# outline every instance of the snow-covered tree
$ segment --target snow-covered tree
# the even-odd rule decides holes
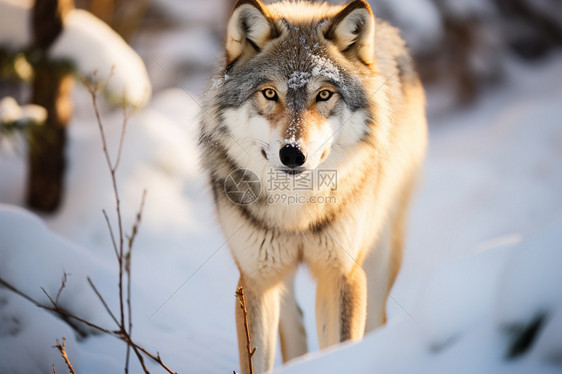
[[[87,11],[76,9],[72,0],[15,0],[0,0],[0,48],[6,56],[23,54],[33,70],[30,103],[46,108],[47,116],[44,125],[30,128],[29,164],[27,188],[27,204],[34,209],[44,211],[53,211],[59,206],[62,196],[65,165],[66,128],[72,116],[72,93],[75,75],[89,80],[95,75],[101,80],[107,80],[104,91],[110,102],[115,104],[141,107],[149,101],[151,94],[151,86],[144,63],[132,48],[110,27]]]

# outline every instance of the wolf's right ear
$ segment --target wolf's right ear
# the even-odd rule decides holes
[[[231,63],[238,58],[247,56],[250,57],[260,52],[267,42],[276,36],[275,26],[268,14],[267,10],[259,0],[238,0],[228,23],[226,42],[226,52],[227,64]]]
[[[325,37],[336,45],[339,50],[349,58],[356,59],[367,65],[373,64],[375,56],[375,50],[374,46],[375,40],[375,18],[371,8],[365,0],[354,0],[333,17],[325,33]]]

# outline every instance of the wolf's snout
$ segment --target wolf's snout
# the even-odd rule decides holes
[[[290,168],[295,168],[303,165],[306,161],[306,157],[299,148],[292,145],[287,145],[280,149],[279,156],[282,163],[286,166]]]

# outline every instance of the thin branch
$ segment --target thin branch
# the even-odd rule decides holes
[[[131,254],[134,242],[134,241],[138,233],[138,229],[140,225],[142,219],[142,215],[144,208],[146,198],[147,190],[145,189],[142,196],[141,201],[140,207],[137,213],[135,222],[132,228],[131,236],[130,234],[127,238],[128,242],[128,253]],[[130,272],[127,268],[125,269],[129,272]]]
[[[131,265],[132,249],[142,218],[146,195],[146,191],[143,192],[141,204],[132,229],[131,235],[127,237],[128,248],[125,254],[124,241],[125,237],[123,228],[119,192],[116,177],[116,172],[120,163],[127,122],[132,111],[127,114],[126,107],[123,106],[124,118],[116,161],[113,165],[108,150],[106,138],[97,101],[97,94],[100,87],[96,78],[97,72],[93,73],[93,84],[84,79],[84,83],[91,95],[96,118],[101,136],[104,154],[111,176],[116,206],[116,213],[118,224],[118,242],[107,213],[103,211],[119,266],[119,282],[118,286],[120,319],[113,313],[91,279],[87,278],[88,282],[102,304],[117,326],[117,330],[109,330],[74,315],[60,308],[58,302],[67,280],[67,273],[64,274],[62,283],[54,300],[44,288],[40,288],[48,299],[52,306],[43,305],[16,288],[8,282],[0,278],[0,284],[8,289],[24,298],[38,307],[58,314],[80,322],[94,329],[121,340],[127,344],[127,355],[125,365],[125,373],[128,374],[130,350],[134,352],[145,374],[151,374],[146,366],[143,354],[154,361],[170,374],[176,374],[162,360],[159,353],[154,355],[134,342],[131,337],[132,333],[131,274]],[[127,320],[125,316],[125,309],[123,284],[124,270],[127,276]],[[57,340],[57,348],[64,353],[64,337],[62,346]],[[72,373],[74,373],[67,356],[63,355]],[[53,370],[56,374],[54,366]]]
[[[119,260],[119,257],[118,250],[115,238],[111,224],[108,216],[105,210],[106,209],[102,209],[102,212],[105,218],[108,229],[111,237],[112,243],[117,260]]]
[[[43,293],[44,293],[49,300],[53,306],[53,308],[57,308],[57,305],[55,301],[47,292],[42,286],[41,289]]]
[[[125,269],[127,276],[127,296],[128,326],[128,335],[132,337],[132,330],[133,326],[132,321],[131,290],[131,278],[132,270],[131,268],[133,243],[138,233],[138,229],[140,225],[142,219],[142,215],[144,208],[146,196],[147,191],[144,189],[141,201],[140,207],[137,213],[135,222],[132,228],[131,236],[128,236],[128,250],[125,256]],[[130,348],[128,345],[126,353],[126,368],[128,369],[129,360],[130,354]]]
[[[65,272],[63,272],[63,277],[61,283],[61,285],[56,295],[55,300],[55,302],[58,306],[59,299],[62,292],[66,285],[67,279],[67,275],[69,275]]]
[[[119,144],[117,156],[113,168],[115,170],[117,170],[120,163],[123,146],[125,135],[126,130],[128,122],[134,112],[135,111],[131,110],[127,114],[127,107],[125,101],[124,101],[122,106],[123,116],[123,123],[121,131],[120,139]]]
[[[112,171],[113,169],[108,152],[107,148],[107,144],[105,136],[105,132],[103,126],[97,102],[97,94],[99,87],[97,81],[97,73],[98,72],[94,71],[94,82],[92,86],[86,79],[85,84],[92,98],[94,110],[102,141],[103,150],[108,167]]]
[[[117,319],[105,301],[103,297],[97,289],[90,277],[87,277],[87,280],[91,287],[98,297],[100,301],[101,302],[108,313],[114,321],[116,323],[117,327],[121,327],[118,320]]]
[[[35,300],[28,295],[19,290],[5,280],[0,277],[0,284],[8,289],[13,292],[24,298],[38,307],[49,311],[54,312],[69,318],[73,319],[101,332],[111,335],[115,335],[115,332],[109,330],[99,326],[81,318],[74,315],[57,306],[51,296],[42,288],[41,288],[48,298],[53,305],[52,307],[47,306],[40,303]]]
[[[127,124],[132,112],[127,113],[127,107],[123,104],[123,121],[116,159],[112,166],[111,158],[108,151],[106,138],[97,103],[97,92],[98,86],[95,74],[94,75],[94,85],[86,84],[91,96],[94,109],[102,141],[104,154],[111,176],[113,187],[116,206],[116,212],[118,223],[118,240],[119,244],[117,245],[113,231],[106,213],[104,212],[109,229],[119,265],[119,292],[120,320],[112,316],[120,328],[119,337],[127,343],[127,350],[125,366],[125,373],[128,372],[130,349],[132,348],[136,355],[145,373],[149,373],[145,365],[141,352],[148,356],[160,365],[169,373],[174,374],[174,372],[165,365],[158,353],[156,356],[147,351],[132,341],[131,337],[132,331],[131,278],[131,257],[133,244],[136,237],[141,220],[145,201],[146,191],[144,191],[140,207],[131,234],[128,238],[128,249],[126,254],[124,250],[124,235],[120,205],[120,200],[116,177],[116,172],[120,164]],[[127,303],[128,329],[125,328],[125,321],[123,287],[123,270],[127,275]],[[108,311],[107,305],[97,290],[94,290]]]
[[[120,326],[121,330],[125,331],[125,312],[123,288],[124,248],[124,235],[120,202],[119,190],[117,185],[116,174],[118,163],[112,164],[111,158],[109,154],[104,128],[97,102],[98,86],[96,72],[94,72],[94,82],[93,86],[87,84],[87,87],[91,96],[95,114],[102,141],[103,151],[111,177],[116,207],[116,213],[118,224],[118,247],[117,255],[119,270],[119,277],[118,282]],[[123,124],[119,148],[117,154],[117,159],[119,162],[121,155],[124,135],[127,122],[127,116],[124,117]],[[129,354],[127,353],[125,367],[125,374],[128,373]],[[112,240],[115,238],[112,233]],[[130,351],[128,346],[127,351]]]
[[[129,347],[132,347],[136,355],[138,360],[142,367],[145,374],[150,374],[145,364],[144,358],[143,358],[138,349],[136,345],[133,344],[129,341],[127,345],[127,349],[129,349]],[[128,361],[126,364],[125,370],[128,371]]]
[[[158,364],[170,374],[178,374],[171,370],[162,360],[159,354],[154,355],[133,341],[126,331],[112,331],[85,320],[57,307],[51,307],[41,304],[31,297],[18,289],[4,279],[0,278],[0,284],[9,290],[22,297],[41,309],[57,313],[66,317],[73,319],[101,332],[119,339],[131,345],[134,351],[139,354],[142,353]],[[146,373],[150,374],[146,368],[142,356],[140,356],[139,361]],[[51,300],[53,299],[49,296],[48,296]]]
[[[243,287],[239,287],[236,295],[239,301],[241,310],[243,311],[244,322],[244,326],[246,335],[247,349],[248,357],[249,373],[252,374],[254,373],[253,368],[253,355],[255,354],[257,347],[252,348],[251,344],[249,328],[248,319],[247,309],[246,307],[244,291]]]
[[[67,277],[67,273],[63,271],[63,277],[61,281],[61,284],[54,299],[53,299],[43,287],[41,287],[42,292],[45,294],[50,301],[53,306],[53,307],[58,308],[58,304],[60,296],[66,285]]]
[[[132,347],[137,349],[156,362],[170,374],[177,374],[177,372],[175,372],[168,367],[162,360],[160,355],[158,352],[155,356],[142,347],[132,342],[131,343]]]
[[[68,368],[71,374],[76,374],[76,373],[68,357],[65,346],[66,339],[63,336],[62,341],[62,345],[60,344],[58,338],[56,341],[56,345],[52,347],[58,349]],[[55,368],[53,364],[53,370],[55,373]]]

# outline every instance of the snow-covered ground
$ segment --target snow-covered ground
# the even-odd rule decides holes
[[[562,99],[562,60],[560,56],[531,69],[513,63],[509,72],[510,83],[496,92],[490,92],[475,106],[464,111],[432,120],[430,143],[425,182],[414,206],[404,263],[388,305],[390,322],[357,344],[348,344],[331,352],[312,355],[280,372],[290,374],[317,372],[352,373],[549,373],[562,372],[562,270],[562,168],[562,110],[559,103]],[[528,351],[512,359],[507,358],[521,332],[532,325],[541,315],[545,317]]]
[[[485,94],[473,107],[430,118],[430,142],[425,179],[412,210],[408,241],[403,266],[388,303],[389,323],[358,342],[318,353],[314,323],[314,284],[305,268],[298,273],[298,299],[303,307],[312,353],[283,369],[278,358],[279,373],[403,373],[418,372],[445,373],[551,373],[562,371],[562,204],[562,55],[534,66],[510,63],[505,85]],[[175,87],[156,93],[147,108],[138,110],[129,124],[118,177],[127,233],[131,228],[144,188],[149,192],[133,256],[133,336],[138,343],[159,354],[178,373],[229,373],[238,368],[236,334],[234,324],[234,290],[238,274],[214,217],[211,195],[200,169],[196,145],[199,96]],[[66,199],[57,215],[37,217],[23,208],[25,186],[25,156],[0,147],[0,276],[30,295],[46,303],[41,287],[55,295],[64,272],[69,273],[67,286],[60,299],[61,306],[110,328],[114,326],[86,282],[89,275],[114,311],[117,307],[117,265],[101,209],[106,209],[115,223],[113,193],[88,95],[77,92],[77,112],[70,129]],[[67,372],[57,351],[50,347],[64,335],[71,360],[80,374],[122,373],[125,344],[103,334],[81,338],[64,322],[5,289],[0,289],[0,374],[52,373],[51,364],[57,364],[57,373]],[[181,56],[203,62],[220,53],[219,48],[190,27],[193,55],[172,47],[186,34],[174,33],[154,51],[146,51],[150,73],[169,78],[168,64]],[[540,318],[542,323],[528,350],[513,359],[506,359],[518,338]],[[122,116],[119,110],[104,118],[111,151],[116,152]],[[439,95],[429,91],[430,107],[438,107]],[[152,373],[163,372],[157,365],[147,362]],[[142,372],[133,358],[132,373]],[[192,86],[199,87],[202,77],[197,75]],[[186,11],[178,4],[177,13]],[[180,3],[158,0],[164,4]]]
[[[554,372],[562,370],[562,307],[561,280],[562,204],[562,132],[560,103],[562,99],[562,55],[533,68],[513,64],[507,86],[489,93],[474,107],[432,120],[426,177],[413,209],[405,261],[388,305],[390,322],[357,344],[347,344],[328,353],[314,353],[285,369],[284,373],[326,372],[335,373],[406,372],[417,371],[443,373]],[[149,349],[160,352],[167,364],[179,372],[213,373],[230,372],[238,367],[233,313],[236,270],[214,218],[211,197],[199,168],[196,146],[196,118],[199,105],[182,89],[171,89],[158,94],[147,108],[138,112],[129,125],[119,177],[127,226],[131,225],[144,187],[149,193],[133,260],[134,337]],[[15,206],[22,206],[25,170],[23,157],[4,153],[0,161],[0,200],[0,275],[36,298],[45,301],[40,286],[55,294],[64,271],[71,275],[60,303],[78,313],[111,328],[111,322],[84,281],[89,275],[114,308],[117,304],[116,284],[117,268],[101,209],[112,211],[112,191],[96,126],[91,118],[71,125],[67,197],[59,214],[39,218]],[[66,335],[70,355],[81,373],[117,373],[122,369],[125,345],[108,336],[95,336],[78,340],[66,324],[4,289],[0,293],[0,373],[48,373],[53,361],[63,371],[57,352],[51,348],[56,339]],[[527,353],[512,361],[504,359],[517,334],[511,331],[529,326],[540,315],[546,316],[537,338]],[[314,286],[306,270],[300,273],[298,298],[304,306],[311,349],[317,350],[313,317]],[[105,119],[113,151],[119,134],[121,114],[116,112]]]

